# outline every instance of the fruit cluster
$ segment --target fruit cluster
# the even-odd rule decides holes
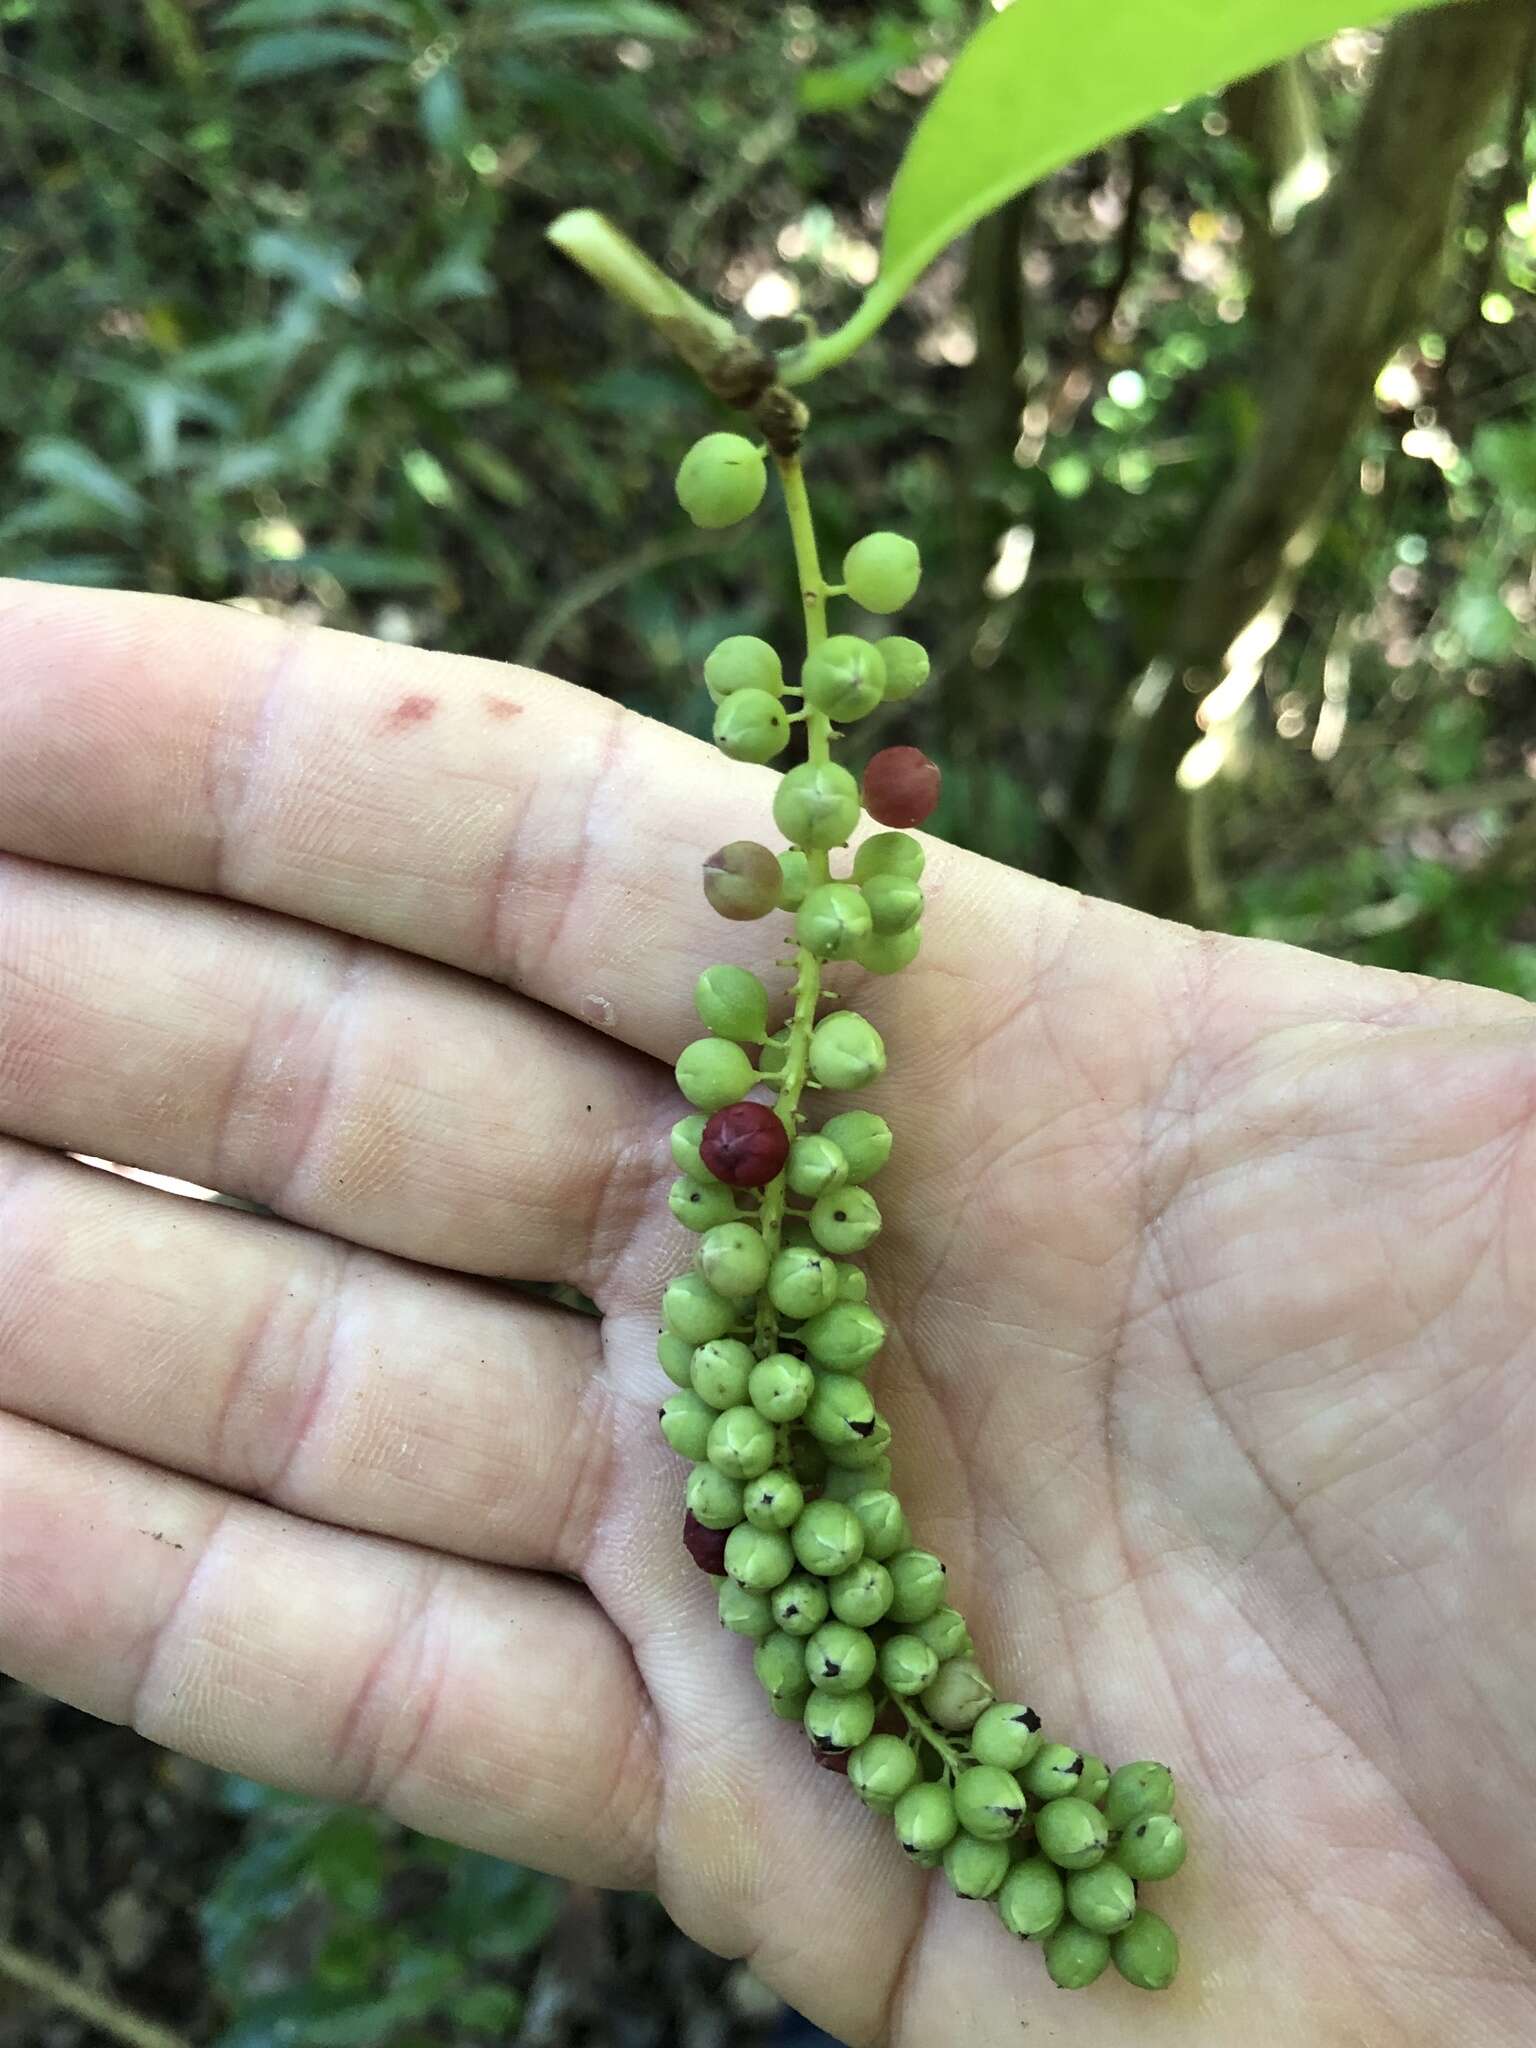
[[[690,1461],[683,1538],[694,1560],[717,1581],[720,1622],[755,1643],[754,1670],[777,1715],[802,1723],[818,1761],[844,1772],[866,1805],[891,1817],[904,1852],[923,1868],[941,1867],[958,1895],[989,1900],[1010,1932],[1041,1943],[1052,1980],[1069,1989],[1090,1984],[1112,1960],[1130,1982],[1155,1990],[1172,1981],[1179,1954],[1172,1930],[1138,1901],[1141,1883],[1173,1875],[1185,1858],[1169,1770],[1149,1761],[1110,1771],[1097,1757],[1046,1738],[1031,1708],[995,1697],[936,1555],[916,1546],[891,1480],[890,1429],[864,1380],[887,1335],[856,1257],[876,1239],[883,1218],[869,1186],[889,1159],[893,1135],[882,1116],[855,1107],[810,1128],[803,1105],[812,1092],[859,1090],[885,1072],[885,1044],[866,1017],[828,1003],[822,968],[842,961],[882,975],[909,965],[920,947],[924,850],[904,829],[929,817],[939,797],[939,770],[913,747],[876,752],[860,782],[828,757],[834,730],[911,696],[928,676],[927,656],[913,639],[826,635],[826,600],[844,593],[867,613],[890,613],[912,599],[921,573],[916,547],[896,534],[870,534],[847,551],[841,587],[822,581],[799,460],[779,458],[806,611],[808,650],[797,686],[787,684],[775,649],[748,635],[723,640],[704,664],[718,744],[732,758],[766,763],[785,749],[794,723],[806,725],[808,759],[782,776],[772,807],[787,850],[736,841],[704,863],[705,897],[727,919],[793,915],[795,979],[787,1017],[778,1020],[764,982],[741,966],[712,965],[698,977],[694,1002],[706,1032],[678,1057],[677,1083],[695,1111],[672,1129],[672,1215],[697,1238],[694,1264],[665,1288],[657,1357],[677,1389],[659,1411],[665,1441]],[[763,453],[742,436],[720,433],[698,442],[678,472],[678,498],[700,525],[723,526],[757,508],[767,483]],[[864,811],[888,828],[862,840],[845,877],[833,877],[830,855],[850,842]]]

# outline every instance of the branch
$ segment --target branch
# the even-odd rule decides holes
[[[185,2039],[141,2017],[102,1995],[91,1991],[55,1967],[6,1943],[0,1943],[0,1974],[59,2008],[72,2013],[89,2025],[132,2048],[192,2048]]]

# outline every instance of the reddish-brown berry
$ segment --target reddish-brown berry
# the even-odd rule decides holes
[[[716,1111],[707,1121],[699,1143],[699,1154],[704,1165],[717,1180],[736,1187],[762,1187],[775,1179],[784,1168],[789,1148],[788,1132],[771,1107],[745,1100]]]
[[[940,797],[941,771],[918,747],[898,746],[884,749],[873,756],[865,770],[861,790],[863,805],[869,815],[885,826],[906,828],[922,824],[934,812]]]
[[[712,908],[726,918],[737,921],[761,918],[776,908],[784,877],[775,854],[758,842],[738,841],[722,846],[705,861],[703,868],[704,893]]]
[[[705,1527],[689,1509],[685,1514],[683,1529],[684,1545],[695,1564],[703,1571],[713,1576],[723,1576],[725,1572],[725,1548],[729,1530],[715,1530]]]

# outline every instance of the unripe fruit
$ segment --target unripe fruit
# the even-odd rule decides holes
[[[941,773],[937,765],[914,746],[898,746],[881,749],[867,764],[861,784],[862,802],[872,819],[891,827],[920,826],[936,809],[941,791]]]
[[[780,1251],[772,1263],[767,1282],[768,1297],[781,1314],[798,1320],[815,1316],[835,1302],[837,1282],[835,1262],[820,1250],[791,1246]]]
[[[1039,1748],[1020,1777],[1025,1790],[1032,1799],[1043,1803],[1067,1796],[1076,1796],[1083,1766],[1081,1753],[1064,1745],[1048,1743]]]
[[[851,958],[858,943],[872,934],[871,911],[860,889],[846,882],[829,882],[810,890],[796,915],[795,934],[797,942],[821,960],[827,961]]]
[[[879,1351],[885,1336],[885,1326],[873,1310],[863,1303],[840,1301],[806,1323],[799,1336],[817,1364],[830,1371],[854,1373],[862,1371]]]
[[[772,850],[756,842],[736,841],[721,847],[703,863],[704,894],[714,911],[736,922],[758,919],[775,910],[783,876]]]
[[[804,1425],[819,1442],[831,1448],[868,1438],[873,1431],[876,1413],[874,1402],[862,1382],[852,1375],[828,1374],[821,1378],[803,1417]]]
[[[906,1518],[895,1493],[879,1488],[864,1488],[848,1502],[863,1531],[865,1557],[883,1562],[899,1551],[911,1546]]]
[[[973,1644],[963,1616],[953,1607],[945,1605],[911,1625],[913,1634],[930,1647],[941,1661],[971,1654]]]
[[[773,1591],[770,1598],[775,1623],[778,1628],[797,1637],[808,1637],[827,1619],[830,1609],[829,1596],[823,1581],[804,1572],[796,1572]]]
[[[1122,1869],[1109,1861],[1094,1868],[1074,1872],[1067,1878],[1066,1891],[1068,1910],[1081,1925],[1105,1935],[1113,1935],[1129,1925],[1136,1912],[1136,1896],[1131,1877]]]
[[[808,858],[800,849],[791,847],[777,855],[781,880],[776,907],[788,911],[798,910],[810,886]]]
[[[697,1256],[700,1270],[717,1292],[733,1300],[740,1300],[756,1294],[765,1283],[770,1263],[768,1249],[760,1231],[744,1221],[716,1225],[702,1236]]]
[[[754,1670],[764,1690],[776,1698],[804,1693],[806,1686],[803,1646],[799,1641],[779,1631],[764,1638],[754,1653]]]
[[[863,537],[848,550],[843,559],[843,580],[853,601],[864,609],[879,614],[897,611],[909,602],[917,589],[921,574],[921,561],[918,549],[909,538],[881,530]]]
[[[729,1539],[727,1532],[707,1529],[691,1512],[685,1511],[683,1530],[684,1547],[698,1568],[715,1578],[725,1571],[724,1552]]]
[[[1114,1859],[1134,1880],[1157,1881],[1173,1876],[1182,1866],[1186,1855],[1186,1840],[1181,1826],[1170,1814],[1148,1814],[1137,1821],[1120,1837]]]
[[[832,1612],[842,1622],[861,1629],[871,1628],[887,1614],[892,1594],[890,1577],[884,1566],[867,1557],[829,1582]]]
[[[808,1684],[803,1690],[770,1701],[771,1710],[777,1719],[801,1723],[805,1707],[811,1695]]]
[[[830,1578],[851,1568],[862,1556],[863,1536],[857,1519],[844,1503],[824,1497],[808,1505],[794,1526],[791,1537],[794,1556],[805,1570],[819,1577]]]
[[[836,1144],[847,1160],[849,1180],[861,1183],[873,1177],[889,1159],[892,1146],[892,1131],[883,1117],[866,1110],[849,1110],[836,1115],[823,1127],[820,1135]]]
[[[1015,1863],[1000,1888],[996,1901],[999,1917],[1010,1932],[1022,1938],[1041,1939],[1053,1933],[1065,1912],[1065,1891],[1062,1876],[1044,1857],[1035,1855]]]
[[[849,771],[834,763],[807,763],[794,767],[783,776],[773,802],[773,817],[786,838],[801,848],[826,851],[847,841],[859,820],[858,787]],[[775,885],[775,898],[783,880],[781,875]]]
[[[784,684],[781,660],[777,652],[768,642],[751,635],[733,635],[719,642],[705,660],[703,672],[706,689],[717,704],[730,694],[747,689],[759,690],[776,697],[782,694]]]
[[[741,1047],[726,1039],[710,1037],[695,1040],[686,1047],[677,1062],[675,1071],[679,1088],[688,1100],[708,1113],[739,1102],[755,1083],[756,1075],[751,1061]]]
[[[956,1809],[962,1826],[978,1838],[988,1841],[1003,1841],[1016,1834],[1025,1816],[1025,1799],[1017,1781],[1005,1769],[978,1764],[960,1774],[955,1786]]]
[[[1120,1832],[1148,1814],[1171,1812],[1174,1802],[1174,1786],[1172,1774],[1164,1764],[1151,1761],[1139,1761],[1120,1766],[1110,1777],[1103,1802],[1106,1820],[1113,1831]]]
[[[700,1145],[708,1120],[703,1114],[693,1114],[675,1123],[669,1135],[669,1145],[673,1159],[683,1174],[696,1181],[707,1183],[715,1178],[702,1160]]]
[[[773,1624],[768,1597],[762,1593],[749,1591],[728,1579],[718,1588],[718,1612],[721,1623],[728,1631],[749,1638],[763,1639],[773,1632]]]
[[[1030,1761],[1040,1746],[1040,1719],[1030,1708],[1016,1703],[996,1702],[984,1712],[970,1731],[971,1753],[979,1764],[995,1765],[1011,1772],[1019,1771]]]
[[[880,1211],[872,1196],[864,1188],[856,1186],[834,1190],[822,1196],[814,1203],[810,1218],[812,1231],[823,1248],[840,1257],[863,1250],[877,1236],[881,1226]]]
[[[994,1689],[974,1660],[966,1655],[944,1661],[937,1677],[921,1696],[924,1709],[939,1726],[954,1732],[962,1732],[971,1728],[995,1697]]]
[[[895,1589],[890,1615],[891,1620],[906,1624],[917,1622],[934,1613],[943,1602],[947,1581],[945,1567],[935,1555],[922,1549],[908,1549],[895,1554],[889,1563]]]
[[[853,956],[855,963],[869,972],[884,975],[893,974],[912,964],[921,950],[922,926],[916,923],[909,930],[892,934],[872,933],[856,945]]]
[[[897,1836],[907,1854],[940,1853],[956,1835],[959,1825],[953,1798],[947,1785],[940,1783],[913,1785],[895,1804],[894,1817]]]
[[[839,1147],[821,1133],[806,1133],[798,1136],[791,1142],[786,1168],[788,1186],[796,1194],[813,1199],[829,1190],[841,1187],[848,1179],[848,1164]]]
[[[760,1044],[768,1034],[768,994],[759,977],[739,966],[720,964],[704,969],[695,985],[695,1008],[707,1029],[718,1036],[744,1044]]]
[[[737,1320],[738,1311],[735,1304],[715,1292],[699,1274],[685,1272],[668,1284],[662,1299],[662,1316],[667,1329],[683,1341],[696,1345],[702,1345],[727,1334]]]
[[[851,1468],[834,1466],[829,1459],[821,1484],[826,1497],[846,1503],[858,1492],[869,1486],[889,1486],[891,1478],[891,1461],[887,1455],[874,1460],[870,1465]],[[799,1440],[811,1451],[826,1460],[826,1450],[807,1436]]]
[[[867,1691],[841,1696],[813,1689],[806,1703],[803,1717],[805,1728],[815,1750],[822,1755],[842,1754],[852,1750],[868,1739],[873,1731],[876,1711],[872,1696]]]
[[[867,1302],[868,1280],[862,1269],[852,1263],[838,1262],[838,1302],[862,1304]]]
[[[874,1734],[855,1750],[849,1761],[848,1780],[863,1801],[875,1811],[890,1813],[901,1796],[913,1786],[918,1774],[918,1761],[911,1747],[899,1737],[891,1734]]]
[[[681,1391],[663,1403],[659,1411],[661,1432],[668,1445],[681,1456],[701,1461],[707,1454],[709,1432],[715,1419],[715,1412],[690,1391]]]
[[[698,1347],[692,1354],[690,1381],[694,1391],[713,1408],[720,1411],[739,1406],[746,1401],[749,1378],[755,1360],[749,1345],[738,1340],[726,1338],[714,1340]]]
[[[1099,1758],[1086,1751],[1083,1755],[1083,1769],[1079,1776],[1077,1795],[1095,1806],[1101,1804],[1107,1791],[1110,1775],[1107,1765]]]
[[[732,1190],[714,1181],[704,1182],[685,1176],[675,1181],[669,1191],[668,1206],[675,1219],[691,1230],[700,1233],[733,1219],[737,1213]]]
[[[881,1647],[879,1659],[880,1675],[888,1690],[899,1696],[914,1696],[925,1690],[939,1673],[939,1660],[931,1648],[914,1635],[898,1634],[887,1638]]]
[[[782,1468],[772,1467],[750,1481],[743,1491],[743,1510],[746,1518],[755,1528],[786,1530],[792,1526],[805,1506],[803,1490],[793,1476]]]
[[[1111,1954],[1118,1971],[1132,1984],[1142,1989],[1159,1990],[1171,1983],[1177,1971],[1179,1956],[1178,1943],[1172,1929],[1156,1915],[1143,1908],[1138,1911],[1128,1927],[1111,1941]]]
[[[789,1148],[789,1135],[775,1112],[766,1105],[753,1102],[739,1102],[716,1111],[706,1123],[699,1145],[701,1163],[718,1181],[733,1187],[757,1187],[767,1185],[781,1173]]]
[[[769,1592],[788,1578],[793,1568],[794,1554],[788,1538],[779,1532],[759,1530],[744,1522],[731,1531],[727,1539],[724,1556],[725,1570],[739,1583],[753,1590]]]
[[[1108,1937],[1085,1928],[1068,1917],[1045,1943],[1044,1954],[1048,1973],[1059,1988],[1074,1989],[1085,1988],[1100,1976],[1110,1960],[1110,1943]]]
[[[1041,1852],[1059,1866],[1071,1870],[1086,1869],[1102,1861],[1108,1847],[1108,1831],[1102,1814],[1085,1800],[1067,1796],[1051,1801],[1039,1808],[1035,1816],[1036,1839]]]
[[[728,1476],[710,1464],[700,1464],[689,1474],[685,1495],[687,1508],[704,1527],[717,1530],[728,1530],[744,1520],[743,1488],[741,1482]]]
[[[766,490],[766,469],[762,453],[743,436],[727,432],[715,432],[700,438],[686,453],[676,475],[675,488],[678,501],[695,525],[715,531],[738,522],[757,509]]]
[[[899,877],[916,882],[921,878],[926,862],[921,844],[902,831],[885,831],[866,838],[854,852],[853,879],[862,884],[879,874]]]
[[[754,1407],[772,1423],[793,1421],[803,1414],[814,1391],[815,1380],[812,1368],[804,1361],[780,1352],[767,1357],[752,1368],[748,1383],[748,1393]]]
[[[762,1043],[758,1058],[759,1073],[765,1078],[781,1076],[786,1067],[791,1034],[787,1024],[768,1036]]]
[[[740,1480],[752,1480],[770,1468],[776,1452],[776,1433],[773,1427],[750,1406],[738,1406],[720,1413],[712,1424],[708,1437],[707,1453],[710,1463],[723,1473]]]
[[[839,1475],[830,1472],[824,1449],[803,1431],[792,1431],[791,1436],[791,1468],[806,1490],[830,1490],[830,1481]]]
[[[687,1389],[692,1387],[692,1364],[695,1347],[665,1330],[657,1336],[657,1358],[667,1376],[676,1386]]]
[[[822,1086],[844,1090],[861,1088],[885,1072],[886,1054],[882,1037],[868,1020],[851,1011],[840,1011],[822,1019],[815,1027],[810,1040],[809,1063],[811,1074]]]
[[[807,704],[837,722],[852,722],[880,705],[886,690],[885,666],[874,645],[853,635],[834,635],[809,655],[802,672],[802,686]]]
[[[730,759],[764,765],[781,753],[789,741],[790,731],[787,715],[778,699],[764,691],[743,689],[728,696],[719,704],[713,723],[713,741]]]
[[[943,1867],[953,1889],[961,1898],[980,1899],[992,1897],[998,1892],[1010,1868],[1011,1853],[1006,1842],[977,1839],[974,1835],[962,1832],[953,1839],[943,1852]]]
[[[890,635],[875,642],[885,666],[885,702],[902,702],[910,698],[928,678],[930,667],[928,652],[917,641],[902,635]]]
[[[877,873],[862,884],[862,892],[874,932],[882,937],[907,933],[920,919],[924,905],[923,892],[919,883],[903,876]],[[731,1032],[730,1036],[745,1037],[745,1033]]]
[[[883,1460],[893,1438],[888,1420],[877,1411],[867,1431],[857,1432],[854,1440],[842,1440],[823,1445],[831,1466],[861,1474]]]
[[[807,1640],[805,1647],[805,1671],[814,1687],[835,1694],[847,1694],[864,1690],[874,1675],[877,1660],[874,1645],[866,1632],[839,1621],[828,1621]]]

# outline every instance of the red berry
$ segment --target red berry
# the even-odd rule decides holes
[[[922,824],[934,812],[940,797],[941,771],[918,747],[898,746],[884,749],[873,756],[864,772],[861,794],[865,810],[879,823],[893,828],[908,828]]]
[[[761,918],[776,908],[784,876],[773,851],[757,842],[737,841],[720,848],[705,861],[703,871],[704,894],[712,907],[721,915],[736,921]]]
[[[725,1575],[725,1551],[728,1532],[708,1529],[689,1511],[685,1512],[683,1535],[684,1544],[694,1562],[700,1569],[713,1576]]]
[[[776,1178],[784,1168],[789,1147],[788,1133],[773,1109],[763,1104],[745,1101],[717,1110],[708,1120],[699,1142],[699,1153],[704,1165],[717,1180],[738,1187],[763,1187]]]

